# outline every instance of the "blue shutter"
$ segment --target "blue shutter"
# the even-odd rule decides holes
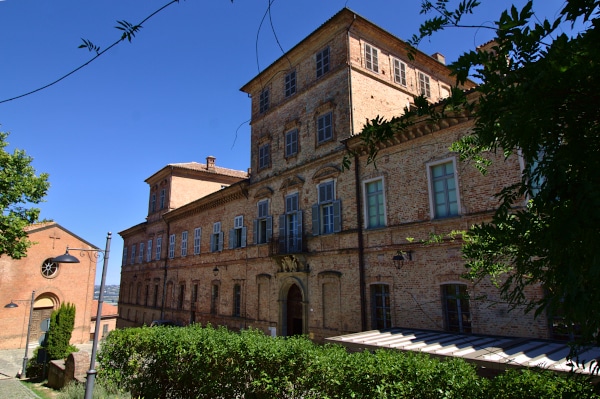
[[[272,217],[270,216],[266,218],[266,238],[267,242],[270,242],[272,237],[273,223]]]
[[[246,247],[246,243],[247,239],[246,234],[247,236],[247,227],[243,226],[245,227],[242,227],[241,238],[241,243],[239,243],[239,246],[243,248]]]
[[[319,205],[315,203],[312,207],[312,232],[313,236],[318,236],[320,233],[320,212]]]
[[[215,241],[214,243],[215,235],[216,234],[211,234],[210,237],[210,250],[211,252],[215,252],[216,250]]]
[[[224,238],[224,234],[222,231],[218,233],[218,251],[222,251],[223,249]]]
[[[279,216],[279,248],[280,252],[284,251],[286,247],[286,215],[284,214]]]
[[[229,234],[229,247],[227,248],[231,249],[235,248],[237,244],[236,241],[235,229],[230,229]]]
[[[254,219],[253,222],[253,243],[254,245],[258,244],[258,219]]]
[[[297,221],[296,242],[296,247],[298,252],[302,252],[302,235],[303,227],[302,212],[301,210],[296,212],[297,214]]]
[[[334,226],[333,228],[335,233],[340,232],[341,230],[341,200],[337,200],[333,202],[333,222]]]

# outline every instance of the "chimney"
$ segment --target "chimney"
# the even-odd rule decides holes
[[[446,65],[446,63],[445,56],[438,52],[432,54],[432,58],[433,58],[439,62],[444,65]]]
[[[216,158],[213,156],[207,156],[206,159],[206,169],[214,171],[215,169],[215,164]]]

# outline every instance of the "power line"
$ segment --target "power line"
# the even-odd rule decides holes
[[[136,25],[132,25],[123,21],[117,21],[121,26],[116,28],[125,31],[120,38],[105,49],[99,52],[99,47],[93,46],[91,42],[84,40],[84,45],[81,45],[80,48],[87,48],[91,51],[95,51],[96,55],[83,64],[50,83],[36,89],[8,99],[0,100],[0,104],[16,100],[33,94],[55,85],[85,67],[118,44],[126,39],[131,42],[131,37],[135,36],[135,32],[141,28],[143,24],[155,15],[162,11],[169,6],[175,3],[179,3],[181,0],[173,0],[159,8],[153,12]],[[125,24],[128,28],[124,28]]]

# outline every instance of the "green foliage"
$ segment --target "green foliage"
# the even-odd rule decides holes
[[[474,129],[450,147],[484,174],[490,165],[489,153],[499,153],[507,157],[521,156],[525,164],[521,179],[498,192],[499,206],[491,221],[475,226],[463,235],[469,277],[475,281],[492,276],[500,287],[502,296],[512,307],[544,314],[564,316],[564,327],[581,344],[600,341],[600,261],[596,249],[600,234],[600,138],[598,126],[600,119],[600,51],[600,0],[570,0],[553,20],[540,20],[534,16],[533,4],[530,0],[520,9],[514,6],[503,12],[493,26],[476,27],[494,30],[496,38],[488,50],[467,51],[451,67],[458,87],[471,78],[481,83],[470,96],[454,88],[451,96],[441,107],[429,107],[415,98],[416,108],[388,121],[377,118],[366,124],[360,136],[369,156],[368,162],[375,162],[379,145],[417,122],[435,121],[455,113],[462,113],[474,117]],[[410,41],[413,46],[434,33],[450,27],[474,27],[462,25],[463,16],[474,13],[479,1],[463,0],[452,10],[448,0],[423,1],[423,13],[435,13]],[[581,23],[585,29],[571,37],[563,33],[565,25]],[[525,293],[541,286],[546,294],[533,296]],[[355,150],[344,158],[346,167]]]
[[[7,255],[14,259],[19,259],[25,256],[28,248],[33,244],[28,239],[24,228],[29,225],[38,221],[40,210],[36,208],[27,207],[31,204],[37,204],[43,201],[49,186],[47,174],[43,173],[38,176],[35,175],[35,170],[31,165],[32,159],[23,150],[15,149],[12,154],[6,153],[5,148],[9,143],[5,141],[9,134],[0,131],[0,255]]]
[[[98,355],[100,366],[98,378],[103,381],[111,381],[116,390],[131,392],[133,397],[156,398],[229,398],[242,397],[250,399],[302,398],[306,399],[389,398],[431,399],[446,398],[529,398],[520,392],[542,393],[551,392],[556,394],[536,397],[597,398],[587,380],[549,373],[531,373],[527,371],[513,371],[505,374],[497,382],[478,377],[474,366],[458,359],[440,361],[423,354],[384,350],[349,353],[339,345],[317,345],[303,337],[271,338],[256,330],[246,330],[236,334],[225,329],[194,325],[183,328],[135,328],[113,331],[104,343]],[[508,387],[517,385],[520,389],[511,394]],[[494,396],[494,390],[501,390],[503,396]]]
[[[76,309],[74,304],[64,303],[57,310],[52,311],[50,322],[50,326],[47,335],[47,339],[44,344],[47,349],[49,360],[64,359],[72,352],[77,349],[69,344],[74,327]]]
[[[548,399],[561,399],[596,398],[600,397],[594,390],[592,384],[587,384],[581,376],[571,376],[570,379],[548,371],[538,370],[525,369],[521,370],[510,370],[496,377],[491,381],[488,398],[493,399],[537,399],[541,398]]]
[[[596,171],[600,166],[600,139],[598,127],[600,112],[596,100],[600,91],[600,55],[596,49],[600,39],[600,21],[597,17],[600,6],[598,1],[570,1],[556,21],[534,22],[531,1],[520,11],[514,7],[502,13],[496,27],[497,38],[494,53],[470,52],[461,57],[455,65],[458,79],[465,79],[469,70],[477,70],[475,76],[483,81],[477,90],[482,94],[478,102],[476,125],[472,135],[467,136],[453,146],[463,159],[481,158],[487,151],[502,151],[506,157],[520,153],[526,164],[521,181],[505,188],[498,194],[501,204],[490,223],[484,223],[471,229],[464,249],[470,276],[475,279],[488,275],[503,276],[501,287],[503,297],[514,306],[522,306],[539,314],[545,312],[564,315],[565,327],[583,342],[600,341],[597,331],[600,327],[600,261],[594,248],[600,237],[600,178]],[[559,31],[562,22],[572,22],[578,15],[568,13],[574,9],[585,10],[587,16],[595,15],[585,31],[571,38]],[[536,298],[525,295],[528,286],[544,286],[545,296]],[[522,207],[524,197],[531,198],[526,207]]]
[[[120,20],[122,21],[117,21],[118,25],[114,27],[119,30],[123,31],[121,38],[121,42],[122,41],[126,39],[130,42],[131,42],[132,38],[135,37],[135,33],[139,31],[139,30],[143,27],[139,24],[134,25],[124,20]]]
[[[45,374],[47,371],[47,363],[49,360],[45,362],[44,361],[38,362],[40,350],[46,350],[40,347],[36,347],[33,352],[33,355],[29,359],[27,363],[26,370],[26,374],[27,378],[32,379],[40,379],[45,378]]]

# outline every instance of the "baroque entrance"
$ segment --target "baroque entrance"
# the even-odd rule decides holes
[[[303,314],[302,293],[299,287],[295,284],[290,286],[287,297],[287,316],[286,320],[287,328],[287,336],[299,335],[303,334]]]

